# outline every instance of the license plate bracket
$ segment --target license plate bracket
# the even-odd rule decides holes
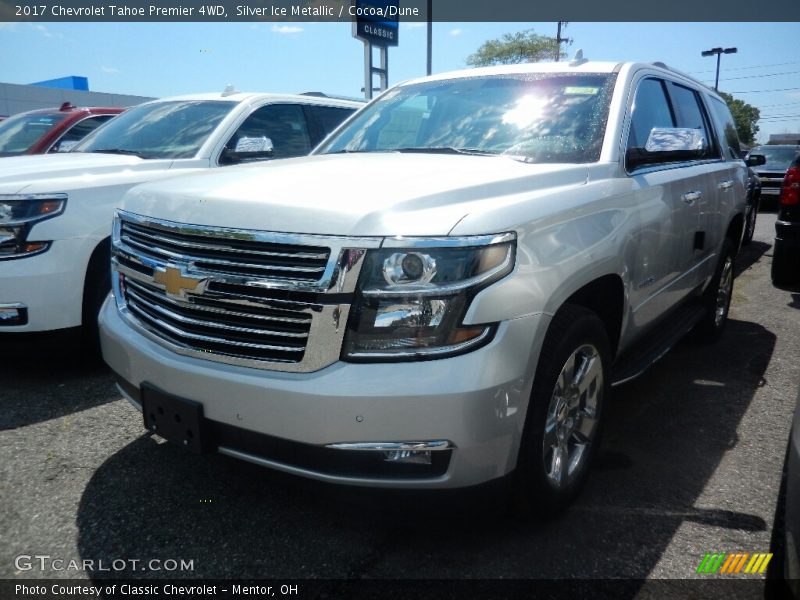
[[[169,441],[177,444],[194,453],[201,453],[209,451],[208,444],[208,437],[203,416],[203,406],[198,402],[178,397],[160,390],[148,384],[142,384],[141,391],[144,424],[145,428]]]

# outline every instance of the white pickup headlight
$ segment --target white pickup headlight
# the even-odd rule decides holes
[[[40,194],[30,195],[21,194],[17,195],[0,195],[0,260],[21,258],[41,253],[48,249],[51,242],[47,241],[28,242],[27,237],[33,225],[44,220],[60,215],[64,210],[67,200],[66,194]]]
[[[515,237],[512,233],[493,236],[405,240],[393,239],[386,242],[381,249],[368,251],[349,319],[343,354],[345,360],[393,360],[435,358],[457,354],[471,350],[489,341],[494,324],[464,326],[462,321],[472,299],[477,292],[510,273],[514,266]]]

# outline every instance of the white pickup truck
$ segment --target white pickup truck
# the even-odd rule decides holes
[[[223,93],[194,95],[162,99],[137,106],[96,130],[69,154],[0,158],[0,341],[9,339],[15,334],[73,329],[83,325],[88,343],[96,339],[97,312],[110,287],[108,275],[110,225],[114,210],[124,193],[134,185],[186,172],[245,162],[304,155],[363,103],[312,95],[288,95],[227,92]]]
[[[440,75],[397,85],[360,111],[308,157],[184,177],[136,187],[120,202],[112,237],[113,293],[100,314],[103,356],[117,374],[121,392],[143,412],[145,427],[194,451],[214,451],[287,472],[344,484],[405,488],[447,488],[480,484],[513,473],[520,495],[547,512],[567,505],[585,479],[611,384],[635,377],[690,329],[710,341],[723,331],[732,294],[733,262],[742,238],[746,174],[730,113],[720,97],[701,83],[661,64],[576,62],[487,68]]]

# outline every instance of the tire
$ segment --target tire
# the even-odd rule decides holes
[[[93,253],[88,266],[84,284],[82,315],[82,347],[87,354],[99,356],[100,348],[98,318],[99,312],[111,288],[110,271],[110,243],[108,239],[100,243]]]
[[[516,508],[525,514],[539,519],[549,517],[566,508],[575,498],[586,480],[591,462],[599,442],[600,425],[604,401],[608,394],[610,376],[611,350],[604,324],[594,312],[576,305],[565,305],[555,315],[544,340],[530,398],[516,470],[514,495]]]
[[[695,327],[693,332],[695,340],[704,343],[712,343],[718,341],[726,326],[733,290],[735,253],[733,242],[727,237],[723,243],[714,276],[703,294],[702,302],[707,312]]]
[[[758,201],[754,201],[750,211],[747,216],[747,220],[745,224],[744,232],[742,240],[742,245],[746,245],[750,244],[753,238],[755,229],[759,206]]]
[[[800,280],[800,252],[795,251],[793,252],[787,248],[783,241],[776,239],[773,250],[771,270],[771,277],[773,284],[781,286],[796,283]]]

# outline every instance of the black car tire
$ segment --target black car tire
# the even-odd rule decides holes
[[[747,216],[742,241],[742,245],[747,245],[751,243],[754,235],[759,206],[759,201],[755,200],[753,203]]]
[[[733,284],[735,268],[735,258],[734,245],[730,239],[726,238],[722,245],[716,269],[713,278],[704,292],[701,300],[706,310],[705,314],[695,327],[693,333],[694,339],[702,343],[712,343],[717,341],[721,336],[726,325],[733,291]]]
[[[576,496],[585,482],[600,439],[600,427],[604,401],[608,395],[610,379],[611,350],[604,324],[594,312],[578,305],[565,305],[555,315],[546,335],[540,355],[527,412],[514,483],[514,497],[516,510],[526,516],[541,519],[549,517],[566,508]],[[586,377],[580,379],[582,385],[574,385],[576,411],[566,410],[570,415],[557,424],[559,417],[552,408],[553,402],[566,404],[569,396],[556,394],[560,389],[562,372],[570,372],[569,361],[574,358],[573,382],[578,380],[578,359],[584,359]],[[555,448],[547,445],[553,439],[564,440],[564,446],[580,453],[573,455],[567,454],[565,476],[559,481],[553,477]],[[585,391],[579,391],[583,384],[587,385]],[[589,436],[583,433],[590,427]],[[574,458],[574,470],[570,470]],[[552,424],[559,430],[555,433]],[[587,414],[593,416],[586,421]]]

